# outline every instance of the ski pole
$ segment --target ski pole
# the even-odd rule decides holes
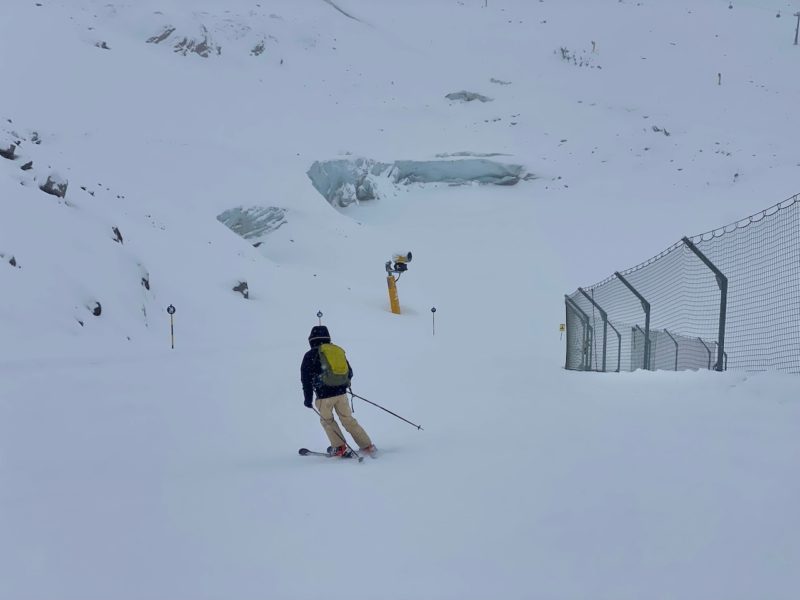
[[[343,436],[336,432],[338,437],[342,440],[349,450],[358,458],[358,462],[363,462],[363,457],[358,454],[349,444],[343,437]],[[326,421],[321,415],[317,409],[312,406],[312,410],[319,416],[321,420]],[[332,417],[331,421],[336,422]]]
[[[401,420],[415,427],[419,430],[423,430],[422,426],[414,423],[381,406],[380,405],[369,400],[352,392],[352,390],[348,390],[351,395],[352,396],[360,399],[379,408]]]

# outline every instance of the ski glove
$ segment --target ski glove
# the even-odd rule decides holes
[[[308,400],[304,400],[304,406],[307,408],[312,408],[312,400],[310,399],[306,399]]]

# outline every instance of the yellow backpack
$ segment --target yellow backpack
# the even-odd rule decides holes
[[[319,346],[319,352],[321,367],[320,381],[324,386],[331,387],[350,386],[349,367],[344,350],[340,347],[331,343],[324,343]]]

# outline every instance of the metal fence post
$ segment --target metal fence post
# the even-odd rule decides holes
[[[645,339],[645,343],[643,351],[646,357],[643,367],[646,370],[652,370],[650,362],[651,356],[649,351],[650,341],[643,330],[638,325],[634,325],[632,331],[638,330],[642,335]]]
[[[666,333],[667,337],[668,335],[675,345],[675,371],[678,371],[678,359],[679,345],[677,341],[670,333],[667,329],[664,329],[665,334]]]
[[[650,316],[651,308],[650,304],[619,272],[615,272],[615,276],[640,300],[643,309],[645,313],[645,327],[644,332],[645,340],[643,368],[647,370],[649,369],[650,361]]]
[[[565,360],[565,369],[569,369],[570,361],[570,343],[569,330],[570,316],[569,312],[570,308],[565,295],[565,322],[564,320],[566,334],[566,338],[565,349],[566,353]]]
[[[618,355],[616,372],[620,372],[621,368],[621,334],[611,322],[607,323],[614,331],[618,337]]]
[[[711,370],[711,360],[712,355],[711,350],[707,344],[703,341],[701,337],[696,338],[699,340],[706,350],[708,355],[708,370]]]
[[[693,242],[686,237],[682,237],[682,241],[714,274],[720,290],[720,309],[718,338],[717,359],[715,370],[720,371],[724,370],[725,354],[724,349],[725,327],[727,308],[727,299],[728,281],[726,276],[697,248]]]
[[[724,366],[723,370],[726,371],[727,371],[727,365],[728,359],[727,352],[725,352],[723,353],[724,359]],[[715,346],[719,346],[717,342],[714,342]]]
[[[569,296],[565,295],[565,302],[574,309],[579,316],[584,326],[583,337],[583,346],[581,352],[581,357],[582,370],[590,370],[591,366],[591,357],[589,353],[589,349],[591,346],[592,330],[589,317]]]
[[[578,290],[600,313],[603,321],[603,344],[602,349],[603,353],[602,358],[602,371],[606,373],[607,338],[608,322],[608,316],[605,310],[604,310],[595,302],[593,298],[588,295],[583,288],[579,287]]]

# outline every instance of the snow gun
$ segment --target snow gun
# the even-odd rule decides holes
[[[385,268],[387,275],[387,281],[391,311],[395,314],[401,314],[396,283],[402,274],[408,270],[408,264],[412,259],[412,254],[410,251],[405,254],[398,253],[393,256],[392,260],[385,262]],[[397,278],[393,277],[396,273]]]

